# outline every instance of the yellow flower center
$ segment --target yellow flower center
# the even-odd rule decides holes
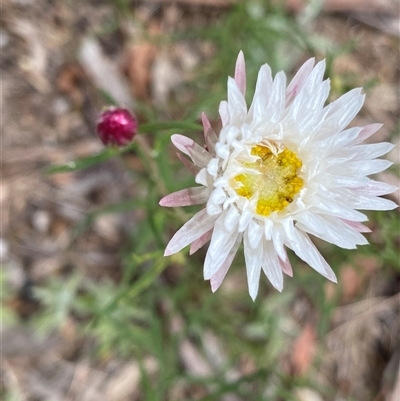
[[[260,157],[255,162],[249,163],[243,163],[244,167],[254,170],[254,173],[251,172],[238,175],[233,178],[232,185],[238,195],[249,199],[255,197],[257,199],[255,212],[262,216],[269,216],[272,212],[284,210],[292,201],[294,197],[300,190],[303,186],[304,180],[298,176],[299,171],[302,166],[302,162],[295,153],[286,148],[277,155],[273,154],[269,147],[257,145],[251,149],[251,154]]]

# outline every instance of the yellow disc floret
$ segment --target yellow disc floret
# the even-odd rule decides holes
[[[269,147],[261,145],[256,145],[251,150],[251,154],[260,157],[255,162],[249,163],[243,163],[243,166],[254,171],[238,175],[232,180],[233,187],[238,195],[250,199],[255,197],[256,201],[256,213],[263,216],[267,216],[274,212],[284,210],[293,200],[295,196],[303,186],[304,182],[302,178],[298,175],[299,171],[302,166],[302,162],[295,153],[286,148],[278,154],[274,154]]]

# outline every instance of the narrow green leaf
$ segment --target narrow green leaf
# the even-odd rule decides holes
[[[140,126],[139,131],[142,133],[157,133],[157,131],[171,130],[175,130],[180,132],[185,131],[197,131],[202,130],[202,126],[198,124],[192,122],[184,121],[174,121],[170,122],[164,122],[145,124]]]
[[[45,170],[47,174],[53,174],[71,172],[78,171],[103,162],[112,158],[119,154],[119,150],[115,148],[107,148],[100,152],[100,153],[83,158],[60,165],[50,166]]]

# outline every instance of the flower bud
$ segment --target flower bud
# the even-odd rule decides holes
[[[138,125],[137,118],[126,109],[114,107],[110,107],[102,113],[99,118],[97,124],[97,133],[99,137],[105,145],[111,145],[124,146],[131,142],[137,131]]]

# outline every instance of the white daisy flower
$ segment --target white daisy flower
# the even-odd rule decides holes
[[[237,60],[234,78],[228,78],[228,100],[220,103],[219,112],[223,127],[217,137],[206,116],[202,116],[206,147],[199,146],[191,139],[181,135],[173,135],[171,139],[174,145],[192,160],[180,157],[185,166],[196,175],[195,180],[199,186],[178,191],[163,198],[159,205],[169,207],[206,204],[205,208],[193,216],[172,238],[165,251],[165,255],[174,254],[190,244],[190,255],[210,241],[204,264],[204,278],[211,281],[211,291],[216,291],[221,284],[240,246],[243,241],[248,284],[250,296],[255,299],[258,291],[261,269],[276,289],[281,291],[283,287],[283,272],[292,277],[292,270],[285,248],[290,248],[304,261],[329,280],[336,281],[335,274],[309,238],[310,234],[343,248],[352,249],[368,243],[362,233],[371,231],[360,222],[368,220],[364,214],[356,210],[389,210],[398,207],[393,201],[378,197],[397,190],[394,186],[369,179],[367,175],[379,173],[393,164],[386,160],[374,159],[390,151],[393,147],[391,143],[359,144],[380,129],[380,123],[345,129],[362,107],[364,99],[361,89],[354,89],[325,107],[330,89],[330,80],[323,80],[325,61],[315,64],[314,59],[307,60],[287,87],[285,73],[279,72],[273,80],[270,67],[266,64],[260,68],[253,100],[249,109],[245,102],[246,81],[244,55],[240,52]]]

